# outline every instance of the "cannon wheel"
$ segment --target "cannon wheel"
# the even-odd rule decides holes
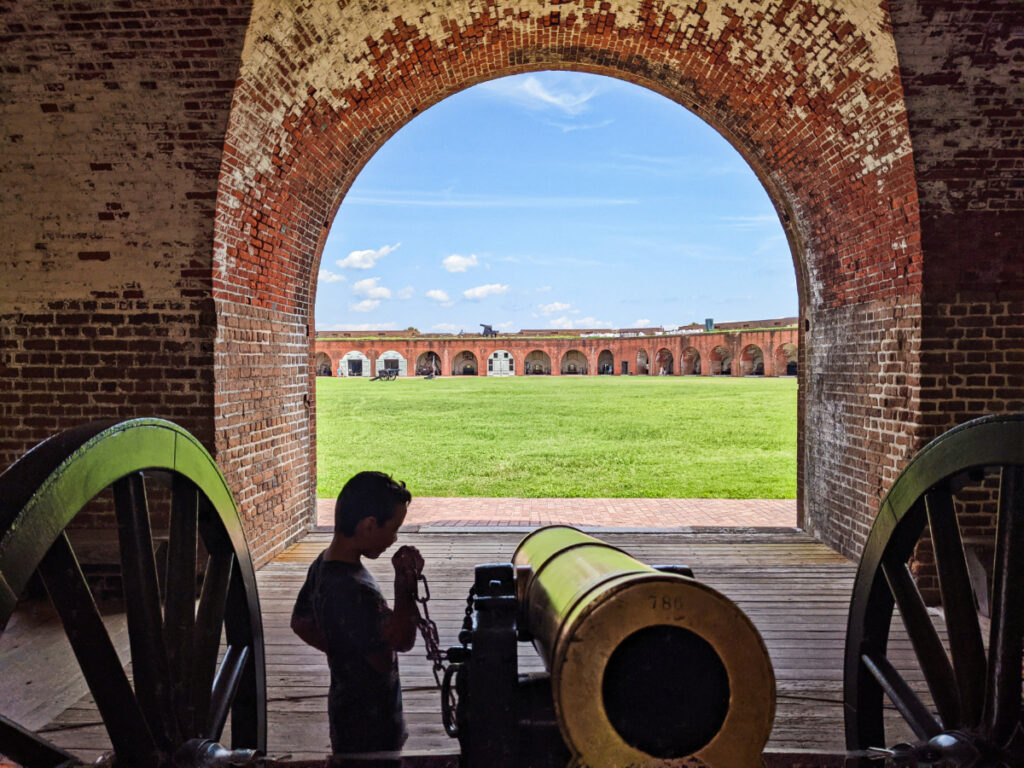
[[[211,456],[192,435],[168,421],[141,419],[118,423],[92,423],[44,440],[0,476],[0,633],[32,575],[38,572],[51,598],[104,723],[118,764],[147,767],[166,764],[174,754],[185,765],[203,762],[187,756],[219,740],[230,711],[232,747],[266,751],[266,695],[262,626],[254,571],[232,495]],[[65,530],[88,502],[109,487],[113,494],[134,685],[129,681],[101,619]],[[0,715],[0,752],[29,768],[59,766],[78,759]],[[162,605],[146,491],[154,483],[170,488],[171,507]],[[197,560],[206,551],[200,598],[196,602]]]
[[[844,678],[847,748],[855,753],[887,745],[883,722],[883,695],[888,697],[920,741],[894,750],[913,748],[916,755],[947,765],[974,765],[969,755],[980,751],[992,765],[1020,765],[1024,749],[1021,716],[1022,640],[1024,636],[1024,477],[1024,414],[984,417],[955,428],[927,445],[909,464],[888,493],[870,533],[856,577],[847,632]],[[953,494],[965,482],[996,473],[999,479],[998,517],[991,570],[990,639],[986,650],[978,618],[966,552],[954,509]],[[907,564],[919,540],[926,531],[931,537],[944,612],[949,653],[933,624]],[[933,703],[927,706],[886,657],[893,608],[896,604]],[[982,578],[978,598],[987,600],[989,587]],[[862,756],[858,766],[879,765]]]

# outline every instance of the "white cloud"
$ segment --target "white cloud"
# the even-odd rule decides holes
[[[326,283],[333,283],[345,281],[346,277],[341,274],[332,272],[328,270],[322,269],[319,272],[319,282]]]
[[[547,73],[541,76],[532,75],[504,78],[487,83],[485,90],[499,97],[529,109],[539,110],[553,108],[568,115],[580,114],[588,108],[588,102],[599,93],[592,83],[574,76]],[[588,87],[581,87],[586,83]]]
[[[581,328],[612,328],[613,324],[611,322],[600,320],[589,316],[576,320],[576,327]]]
[[[375,250],[357,250],[350,252],[347,257],[336,262],[338,266],[343,268],[364,269],[369,269],[373,267],[377,261],[396,250],[402,243],[397,243],[394,245],[387,245]]]
[[[405,300],[412,298],[415,294],[415,290],[413,286],[406,286],[398,291],[397,294],[398,298]]]
[[[370,299],[380,299],[391,298],[392,295],[391,290],[386,287],[378,285],[378,277],[364,279],[354,283],[351,290],[358,295],[364,296]]]
[[[444,290],[438,289],[430,289],[425,294],[426,297],[441,303],[445,306],[449,306],[453,303],[448,295]]]
[[[636,327],[647,326],[651,324],[650,319],[646,318],[639,318],[633,322],[633,326]]]
[[[506,293],[509,289],[509,285],[493,284],[486,284],[469,289],[463,292],[464,297],[471,300],[481,300],[489,296]]]
[[[366,299],[355,304],[350,304],[349,307],[350,311],[359,312],[368,312],[377,308],[381,302],[375,299]]]
[[[454,254],[445,258],[442,263],[446,270],[453,273],[465,272],[470,268],[478,265],[478,260],[475,254],[466,257]]]
[[[456,332],[461,329],[457,325],[450,323],[439,323],[432,326],[432,330],[437,330],[447,332]]]
[[[539,305],[539,310],[541,314],[546,316],[566,311],[572,306],[568,303],[556,302],[544,305]]]
[[[550,321],[550,327],[558,329],[569,329],[573,327],[572,319],[567,316],[563,316]]]

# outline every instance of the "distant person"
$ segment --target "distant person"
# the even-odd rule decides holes
[[[331,675],[328,697],[328,711],[333,765],[357,766],[359,760],[345,760],[344,754],[399,751],[407,737],[404,719],[396,652],[409,651],[414,645],[418,614],[415,601],[418,577],[424,562],[416,548],[404,545],[391,557],[395,573],[395,610],[389,608],[375,580],[361,562],[362,558],[376,559],[395,542],[412,497],[405,485],[380,472],[367,471],[356,474],[344,486],[336,502],[333,540],[311,565],[292,612],[291,628],[304,642],[326,653]],[[400,764],[397,760],[367,764],[380,767]]]

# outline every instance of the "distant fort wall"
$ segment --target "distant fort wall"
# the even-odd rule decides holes
[[[317,375],[372,377],[391,370],[398,376],[509,375],[671,375],[794,376],[797,372],[798,333],[796,317],[716,325],[712,331],[697,325],[673,328],[597,329],[590,330],[530,329],[511,334],[428,335],[411,329],[404,331],[317,331],[315,343],[315,366]]]

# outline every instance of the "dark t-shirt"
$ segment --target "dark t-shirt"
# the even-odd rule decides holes
[[[313,620],[326,637],[331,678],[328,700],[328,710],[332,748],[335,753],[365,752],[398,750],[406,739],[397,660],[397,656],[392,650],[390,670],[382,674],[367,661],[367,656],[378,654],[390,647],[383,635],[383,624],[392,615],[372,575],[360,564],[323,560],[322,552],[310,567],[295,604],[293,616],[308,621]]]

